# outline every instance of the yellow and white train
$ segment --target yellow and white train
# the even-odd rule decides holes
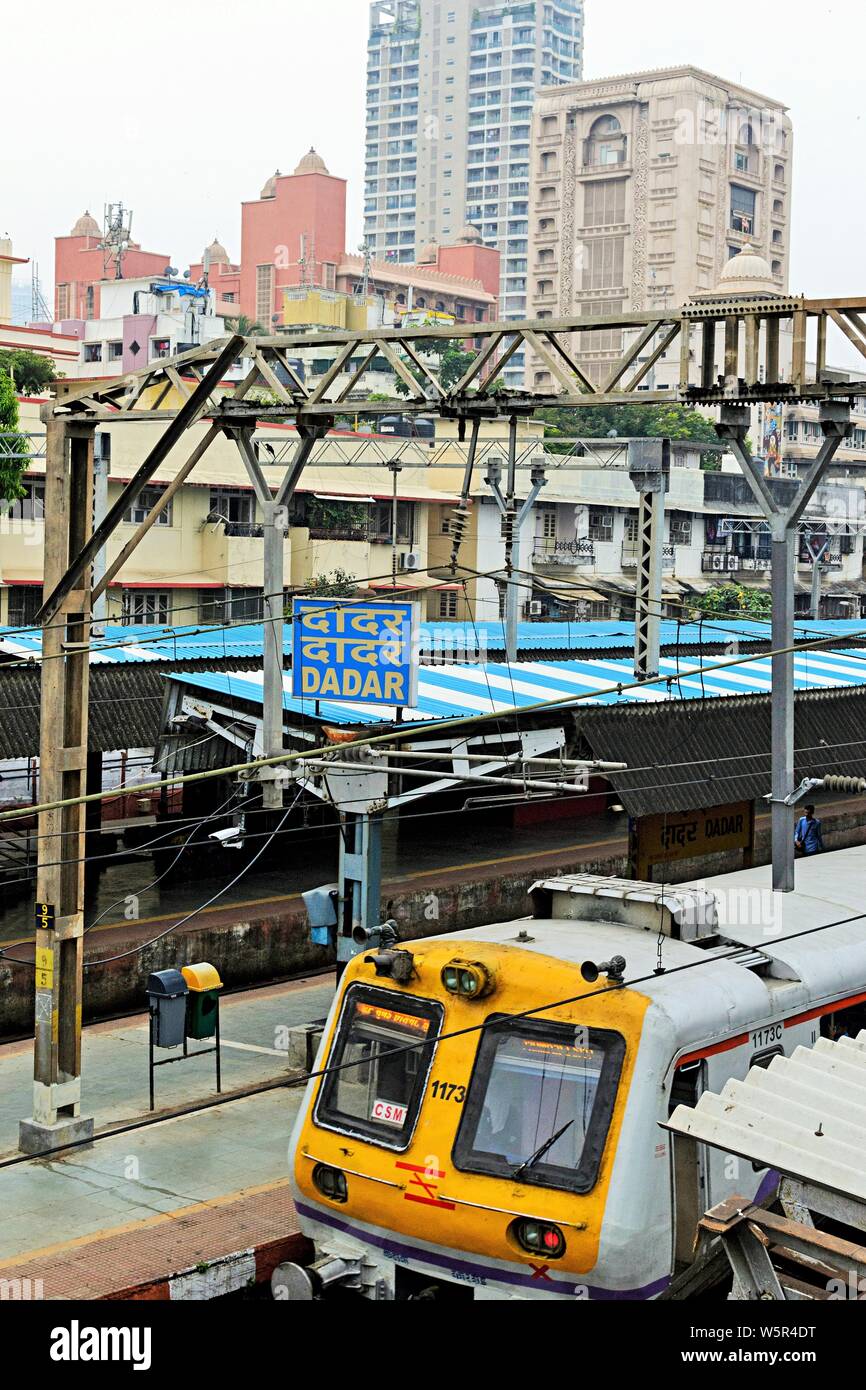
[[[820,1036],[860,1030],[866,1020],[866,847],[802,861],[796,895],[772,895],[768,869],[752,870],[678,888],[585,876],[554,878],[534,886],[532,918],[361,953],[343,975],[320,1049],[290,1147],[293,1190],[302,1229],[316,1247],[311,1266],[282,1265],[273,1278],[277,1297],[309,1300],[336,1286],[379,1299],[653,1299],[692,1258],[696,1222],[707,1208],[736,1191],[751,1198],[773,1183],[773,1175],[669,1133],[662,1127],[674,1108]]]

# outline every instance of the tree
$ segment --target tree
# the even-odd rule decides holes
[[[460,381],[477,356],[476,352],[463,350],[459,340],[438,339],[425,343],[425,350],[438,357],[437,376],[443,388],[448,390]],[[397,391],[402,395],[409,395],[409,388],[405,382],[398,378],[396,384]],[[412,366],[411,372],[423,386],[426,380],[422,372]],[[496,380],[489,389],[494,393],[501,388],[503,382]]]
[[[652,404],[643,405],[591,406],[584,409],[551,408],[537,412],[537,417],[544,421],[546,428],[546,446],[550,452],[567,452],[567,446],[556,446],[556,437],[582,437],[590,439],[603,439],[615,433],[618,438],[668,437],[673,440],[718,443],[718,437],[713,423],[697,411],[676,403]],[[701,465],[705,471],[718,471],[721,466],[720,454],[708,451],[702,454]]]
[[[12,503],[23,495],[22,476],[28,461],[29,447],[27,439],[18,431],[19,417],[18,401],[12,379],[8,374],[0,372],[0,498]]]
[[[695,606],[699,613],[709,616],[733,615],[760,620],[769,620],[772,615],[772,600],[769,592],[734,583],[729,581],[710,590],[696,601]]]
[[[536,417],[545,422],[548,446],[552,452],[563,452],[555,444],[556,437],[582,437],[590,439],[604,439],[614,432],[621,438],[667,437],[679,441],[718,443],[718,437],[713,423],[699,412],[677,403],[650,404],[645,405],[589,406],[584,409],[551,408],[538,411]]]
[[[241,314],[233,318],[225,318],[225,326],[229,333],[245,336],[254,336],[265,335],[268,331],[259,322],[252,320],[247,315]]]
[[[312,579],[308,586],[308,595],[314,597],[340,597],[351,598],[357,593],[358,585],[356,578],[338,567],[333,573],[320,575]]]
[[[0,374],[13,379],[17,392],[26,396],[42,394],[51,383],[59,378],[55,363],[48,357],[23,349],[0,350]]]

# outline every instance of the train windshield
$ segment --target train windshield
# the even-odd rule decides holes
[[[433,1043],[424,1040],[436,1038],[443,1015],[441,1006],[432,1001],[413,998],[357,984],[348,989],[338,1027],[335,1045],[328,1059],[329,1072],[323,1083],[313,1118],[323,1127],[362,1136],[389,1147],[405,1148],[411,1138],[433,1054]]]
[[[529,1184],[589,1192],[596,1180],[610,1121],[625,1049],[624,1039],[617,1033],[538,1020],[511,1020],[502,1016],[486,1029],[479,1049],[453,1156],[458,1169],[512,1178]]]

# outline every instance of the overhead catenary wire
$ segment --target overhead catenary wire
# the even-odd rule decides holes
[[[239,871],[234,877],[207,900],[186,914],[177,922],[148,941],[125,951],[94,961],[84,961],[84,970],[92,969],[140,954],[147,950],[165,937],[173,933],[221,898],[244,877],[263,854],[278,832],[284,826],[300,795],[300,788],[294,800],[285,810],[277,825],[253,857]]]
[[[683,974],[699,968],[716,966],[754,952],[754,946],[735,946],[730,950],[707,958],[665,968],[660,975],[657,971],[618,982],[611,981],[605,986],[563,999],[546,1002],[522,1011],[490,1017],[477,1024],[446,1032],[441,1032],[430,1038],[382,1050],[379,1054],[379,1060],[436,1046],[441,1043],[507,1025],[554,1010],[562,1009],[589,999],[616,995],[629,988],[643,984],[658,984],[659,979]],[[783,945],[832,929],[864,921],[866,914],[861,913],[793,933],[773,937],[772,945]],[[357,1058],[326,1066],[287,1084],[290,1086],[307,1086],[310,1082],[365,1064],[365,1058]]]
[[[331,743],[315,748],[268,756],[216,769],[209,769],[190,774],[180,774],[153,782],[137,784],[137,792],[160,791],[164,788],[253,771],[264,767],[287,766],[335,751]],[[386,733],[352,739],[353,748],[371,747],[408,738],[417,738],[421,730],[439,733],[457,728],[489,723],[500,723],[510,714],[515,717],[518,712],[505,709],[497,709],[493,711],[438,720],[424,720],[396,726]],[[676,677],[661,674],[639,680],[614,682],[594,691],[571,693],[522,706],[518,713],[522,716],[533,712],[569,707],[606,695],[621,695],[627,691],[659,684],[671,684]],[[27,807],[25,812],[16,810],[0,812],[0,824],[28,815],[105,800],[116,795],[115,791],[90,793]],[[734,657],[705,666],[705,674],[766,660],[768,656],[809,651],[821,646],[824,638],[801,644],[795,643],[772,651]]]
[[[172,837],[189,825],[202,826],[209,817],[202,816],[164,822],[168,827],[165,833],[134,848],[93,855],[74,856],[45,862],[44,867],[56,867],[81,863],[94,863],[117,859],[129,860]],[[400,813],[400,823],[473,812],[478,809],[477,804],[460,807]],[[623,773],[629,776],[647,772],[704,766],[704,759],[695,759],[680,763],[660,763],[624,768]],[[821,744],[795,749],[795,753],[829,752],[856,747],[866,747],[865,739],[838,744]],[[693,780],[640,785],[640,791],[666,790],[674,787],[705,786],[708,779],[705,774]],[[770,759],[770,753],[744,753],[719,757],[718,762],[740,762],[752,759]],[[314,834],[314,827],[304,825],[281,830],[279,836]],[[726,774],[712,774],[711,782],[740,779],[744,774],[739,771]],[[243,833],[244,844],[270,836],[270,831]],[[32,882],[33,874],[13,879],[3,879],[4,885],[9,887]],[[77,836],[78,831],[57,831],[41,838],[49,839]],[[548,804],[560,798],[551,794],[531,798],[537,804]],[[849,765],[866,765],[866,756],[849,758]],[[366,799],[360,797],[357,803],[346,800],[345,805],[366,805]],[[564,784],[560,790],[568,792],[570,788]],[[498,798],[492,797],[489,802],[498,804]],[[139,889],[139,894],[149,890]],[[4,951],[0,945],[0,957]],[[422,759],[427,755],[417,755]]]

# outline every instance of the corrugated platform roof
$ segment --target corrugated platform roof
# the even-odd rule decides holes
[[[224,628],[215,627],[106,624],[103,636],[94,638],[91,664],[215,660],[232,658],[261,659],[263,648],[263,623],[255,623]],[[520,623],[518,633],[519,653],[629,651],[634,645],[634,623],[618,621]],[[486,621],[475,623],[421,623],[420,647],[423,660],[460,660],[462,655],[504,651],[505,641],[503,622]],[[668,651],[723,646],[735,640],[744,645],[770,643],[769,624],[726,617],[699,623],[678,623],[667,619],[661,623],[661,646]],[[795,626],[798,642],[826,636],[835,643],[857,639],[866,632],[866,620],[839,620],[812,622],[804,619]],[[41,651],[41,634],[38,630],[0,627],[0,658],[15,659],[38,658]],[[292,628],[287,621],[284,636],[285,652],[291,652]]]
[[[601,659],[551,662],[522,662],[518,669],[497,663],[421,667],[417,706],[403,711],[403,722],[417,722],[518,710],[540,702],[593,697],[592,706],[618,704],[651,704],[770,693],[771,685],[770,658],[734,665],[722,671],[707,670],[716,663],[716,658],[678,660],[663,657],[660,668],[666,682],[633,689],[609,690],[610,686],[630,684],[634,680],[631,662]],[[794,665],[795,688],[800,691],[866,686],[866,655],[862,652],[815,652],[796,655]],[[285,674],[283,708],[301,715],[314,716],[333,724],[389,724],[397,718],[396,707],[372,707],[349,702],[294,697],[291,692],[291,674]],[[262,677],[260,672],[172,672],[176,681],[257,705],[262,704]]]
[[[776,1056],[767,1068],[752,1067],[744,1080],[729,1080],[720,1094],[705,1091],[695,1108],[678,1106],[665,1127],[804,1182],[866,1201],[866,1167],[862,1161],[866,1145],[866,1030],[855,1038],[819,1039],[813,1048],[798,1047],[790,1057]]]
[[[743,695],[715,698],[701,704],[601,707],[594,703],[580,706],[574,714],[578,730],[591,755],[602,760],[626,762],[634,771],[611,774],[611,781],[631,817],[671,811],[690,811],[710,805],[760,799],[770,790],[770,703],[767,696]],[[808,776],[849,775],[862,767],[866,721],[866,686],[804,691],[795,696],[795,782]]]

